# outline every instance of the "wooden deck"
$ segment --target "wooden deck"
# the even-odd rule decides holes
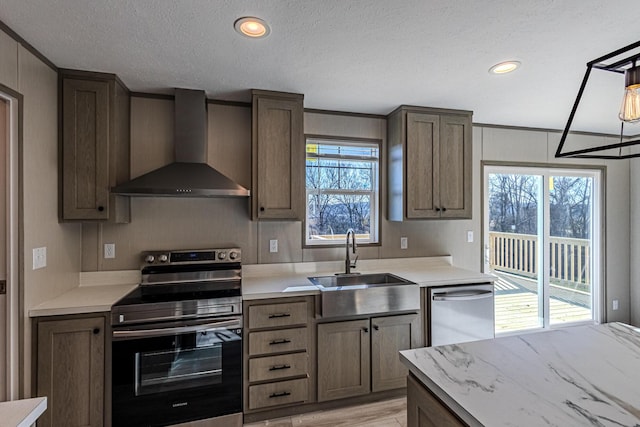
[[[496,334],[526,329],[539,328],[541,320],[538,316],[538,304],[537,285],[534,281],[509,275],[494,273],[500,278],[495,283],[495,328]],[[552,288],[550,303],[551,324],[558,324],[588,320],[592,318],[589,306],[590,296],[584,293],[558,288]]]

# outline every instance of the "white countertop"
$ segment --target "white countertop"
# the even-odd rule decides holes
[[[36,397],[38,398],[25,399],[6,402],[0,402],[0,425],[7,427],[28,427],[35,423],[40,416],[47,408],[47,397]]]
[[[29,317],[102,312],[110,311],[113,304],[135,288],[140,281],[140,272],[133,270],[126,271],[84,272],[79,275],[81,285],[55,298],[30,309]],[[242,265],[242,285],[243,299],[248,300],[320,294],[319,289],[308,281],[309,276],[331,275],[344,269],[343,261],[319,262]],[[388,272],[417,283],[421,286],[434,286],[492,281],[496,278],[490,275],[470,271],[452,266],[450,255],[441,257],[359,260],[356,272],[367,273],[375,273]]]
[[[138,271],[119,271],[115,272],[93,272],[80,274],[81,285],[66,292],[55,298],[30,309],[29,317],[75,314],[106,312],[110,311],[113,304],[138,286],[140,275]]]
[[[318,294],[320,290],[309,282],[308,277],[313,276],[331,275],[344,269],[344,261],[333,261],[329,262],[253,265],[243,266],[243,299],[247,300]],[[414,282],[423,287],[484,282],[496,280],[494,276],[459,268],[452,265],[451,256],[431,257],[359,260],[355,272],[366,273],[391,273]]]
[[[640,329],[619,323],[571,327],[556,330],[461,344],[401,351],[401,360],[420,381],[466,422],[472,426],[587,426],[640,426]]]

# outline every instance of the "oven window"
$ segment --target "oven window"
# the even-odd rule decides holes
[[[176,335],[171,342],[171,349],[142,352],[135,353],[135,368],[136,372],[135,395],[138,396],[180,389],[216,384],[221,383],[223,367],[222,360],[223,342],[231,339],[232,332],[221,332],[213,330],[187,334]]]

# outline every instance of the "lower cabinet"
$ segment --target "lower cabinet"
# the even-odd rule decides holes
[[[417,347],[421,339],[419,314],[411,314],[379,317],[318,324],[317,328],[318,350],[318,401],[325,401],[367,394],[373,392],[402,388],[406,386],[407,369],[400,362],[398,351]]]
[[[105,326],[106,320],[105,316],[75,317],[56,317],[38,318],[35,322],[35,334],[37,338],[36,363],[36,386],[37,396],[44,396],[48,398],[47,409],[38,421],[38,427],[74,426],[95,427],[104,426],[105,368]]]
[[[410,374],[407,381],[407,427],[463,427],[467,425],[461,421],[445,406],[423,386]]]
[[[355,396],[370,393],[370,323],[368,319],[321,324],[318,325],[318,400],[323,401]]]
[[[313,402],[315,398],[314,390],[313,337],[312,330],[309,326],[313,318],[314,300],[312,296],[307,298],[290,298],[250,301],[244,303],[245,322],[248,326],[245,335],[245,362],[244,385],[245,389],[244,412],[249,413],[280,408],[286,406]]]

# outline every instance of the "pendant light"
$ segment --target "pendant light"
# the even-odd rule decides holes
[[[625,91],[619,115],[620,120],[624,122],[630,122],[632,123],[640,121],[640,66],[636,66],[635,60],[633,64],[634,66],[625,71]]]
[[[640,158],[640,151],[636,148],[623,153],[622,149],[640,145],[640,133],[625,135],[625,125],[640,122],[640,65],[636,65],[640,60],[640,40],[588,62],[586,71],[555,154],[555,158],[565,158],[618,159]],[[599,71],[610,72],[625,76],[625,91],[623,101],[618,116],[620,120],[620,135],[617,143],[607,143],[597,146],[592,146],[566,151],[564,146],[568,136],[579,104],[585,91],[590,75],[592,71]]]

